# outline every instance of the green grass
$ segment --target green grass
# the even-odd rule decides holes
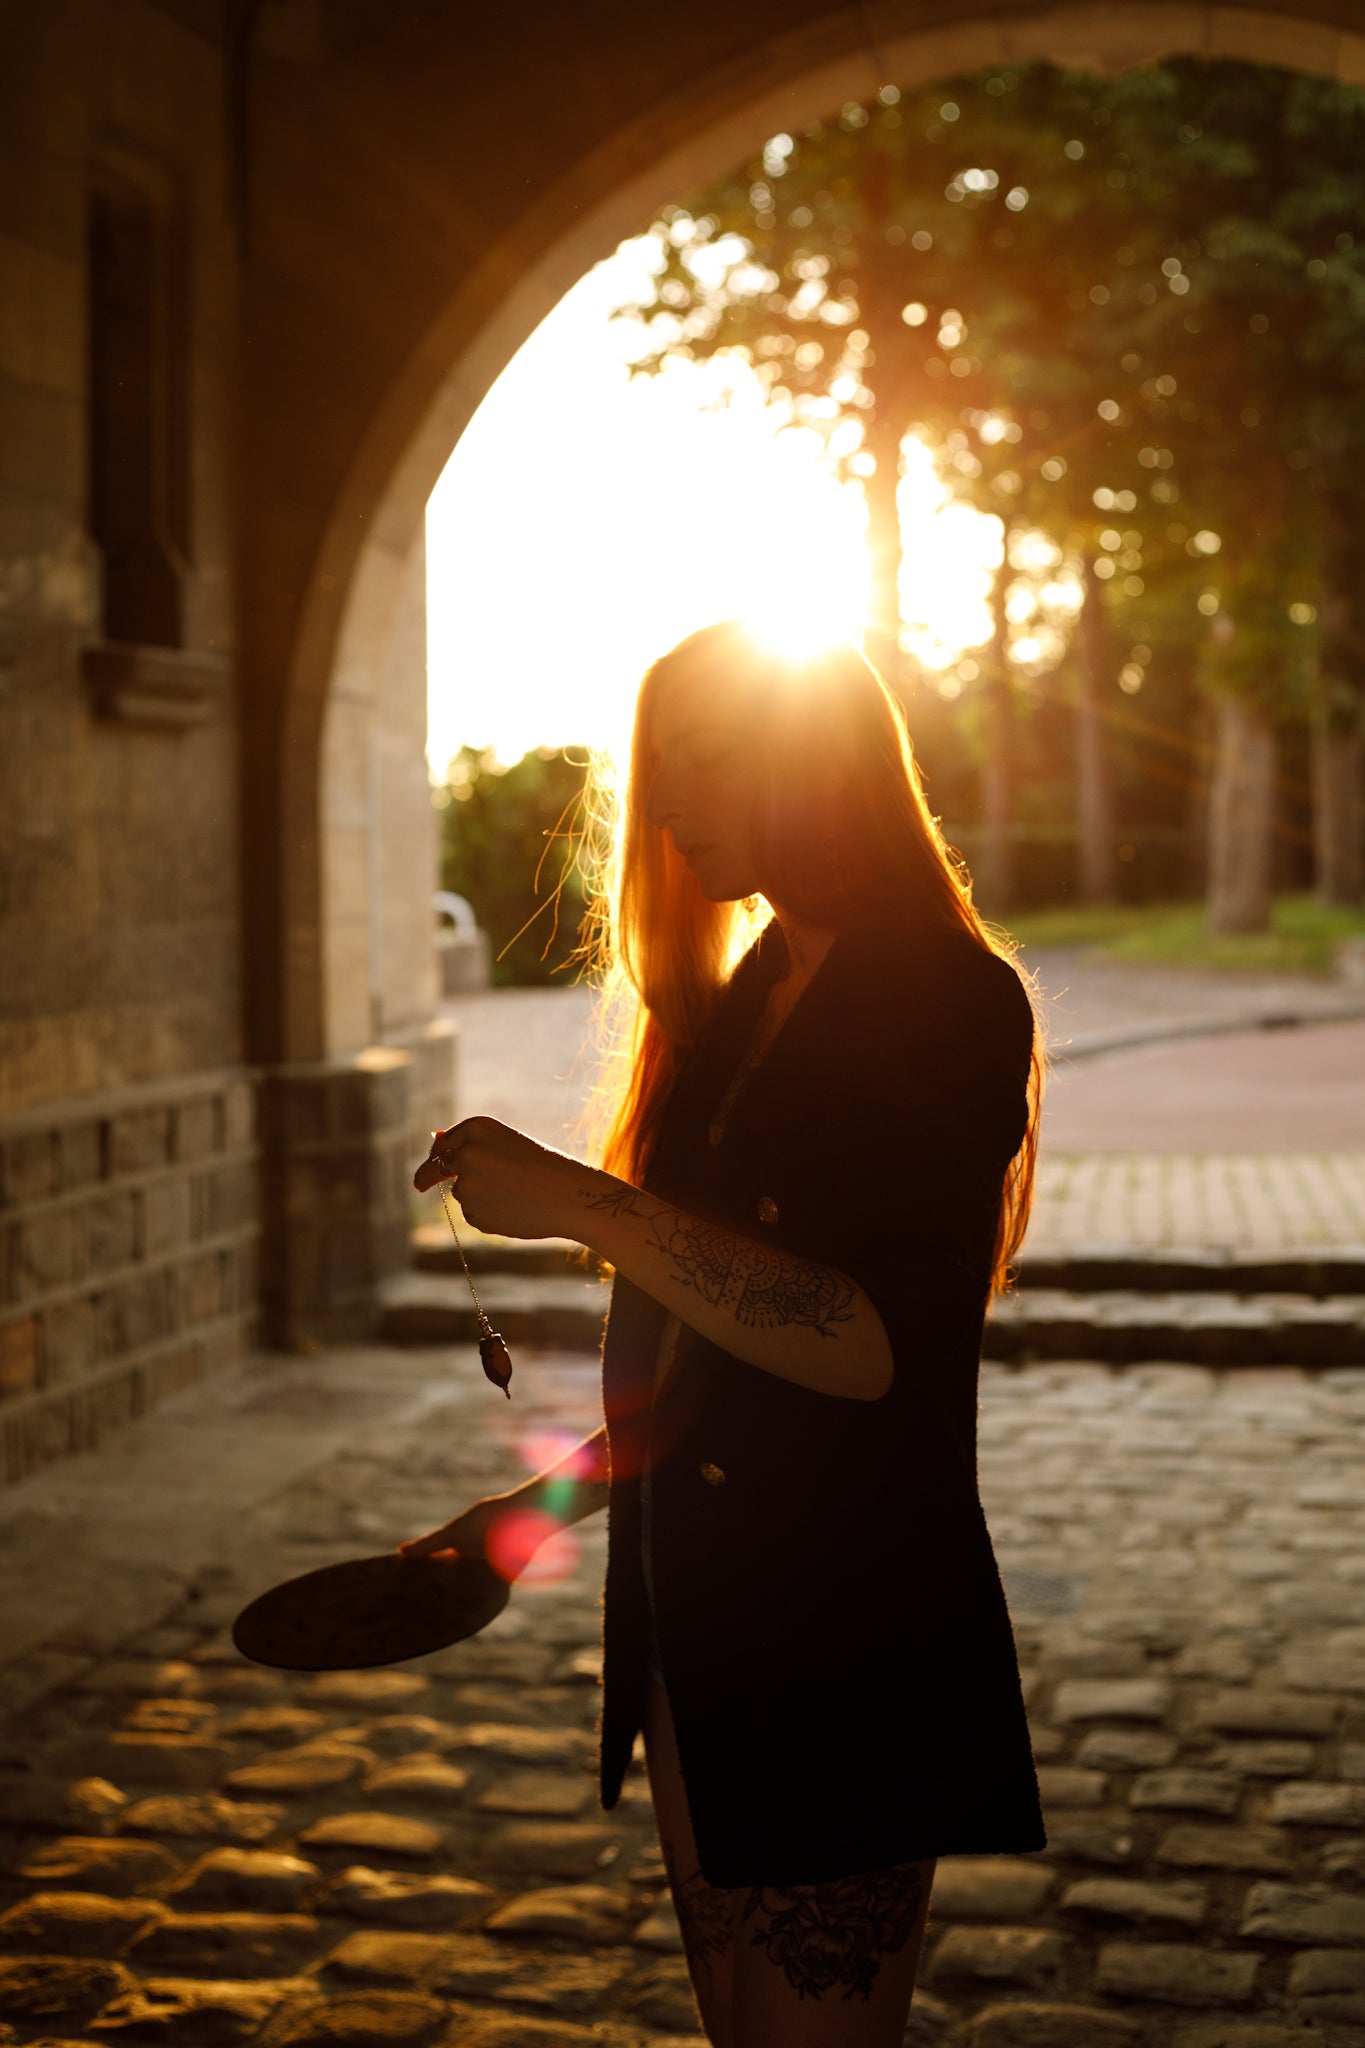
[[[1026,951],[1055,946],[1094,946],[1109,958],[1150,965],[1325,976],[1332,972],[1335,943],[1348,935],[1365,933],[1365,912],[1323,907],[1313,897],[1296,895],[1276,898],[1271,930],[1258,934],[1212,940],[1205,933],[1203,904],[1090,907],[1021,912],[1009,927]]]

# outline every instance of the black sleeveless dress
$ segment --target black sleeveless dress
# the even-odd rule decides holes
[[[744,1363],[685,1327],[657,1403],[653,1378],[666,1311],[629,1282],[616,1279],[603,1354],[603,1390],[611,1463],[601,1736],[601,1803],[613,1807],[641,1720],[650,1615],[641,1560],[640,1475],[648,1464],[654,1620],[702,1874],[716,1886],[811,1883],[943,1854],[1030,1852],[1045,1843],[1012,1632],[976,1486],[975,1431],[980,1350],[1003,1173],[1024,1135],[1033,1014],[1017,972],[966,935],[896,924],[841,933],[732,1107],[719,1145],[708,1144],[707,1126],[743,1059],[770,987],[787,966],[781,931],[772,925],[736,970],[711,1027],[675,1080],[644,1184],[683,1209],[847,1272],[881,1313],[896,1364],[892,1388],[876,1403],[814,1393]]]

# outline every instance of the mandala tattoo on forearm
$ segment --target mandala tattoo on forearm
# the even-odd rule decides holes
[[[834,1335],[834,1325],[852,1320],[855,1286],[846,1276],[819,1263],[779,1251],[640,1195],[627,1185],[603,1189],[584,1188],[580,1192],[588,1207],[620,1217],[628,1216],[647,1222],[652,1244],[670,1260],[676,1281],[698,1293],[714,1308],[731,1311],[742,1326],[763,1329],[793,1325],[807,1326],[823,1337]]]
[[[740,1925],[759,1921],[750,1938],[784,1974],[799,1997],[816,1999],[839,1988],[844,2000],[869,1998],[884,1958],[901,1952],[915,1931],[924,1898],[924,1876],[919,1866],[907,1864],[815,1885],[753,1887],[740,1913]]]

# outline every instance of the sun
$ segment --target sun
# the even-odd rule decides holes
[[[651,661],[699,626],[726,617],[752,618],[757,633],[795,652],[861,637],[869,596],[865,501],[859,483],[832,474],[821,435],[783,419],[741,357],[671,364],[656,378],[629,377],[629,341],[610,320],[614,307],[640,295],[642,252],[630,242],[576,285],[533,334],[493,386],[454,451],[428,507],[429,759],[436,779],[461,745],[490,746],[508,763],[535,746],[577,744],[623,753],[638,680]],[[932,676],[990,633],[984,609],[994,522],[949,504],[925,450],[908,441],[900,504],[906,547],[903,642]]]

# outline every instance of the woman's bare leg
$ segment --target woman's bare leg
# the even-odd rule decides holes
[[[645,1723],[646,1754],[661,1844],[703,2024],[714,2048],[900,2048],[915,1982],[934,1868],[932,1860],[816,1885],[730,1889],[710,1886],[700,1872],[667,1696],[654,1678],[647,1680]]]
[[[644,1731],[648,1771],[663,1855],[683,1937],[689,1971],[707,2036],[714,2048],[731,2048],[731,1964],[734,1933],[747,1893],[708,1885],[701,1873],[683,1783],[669,1703],[663,1687],[651,1676],[647,1681]]]
[[[780,2041],[784,2048],[901,2048],[913,1993],[934,1871],[932,1860],[810,1885],[757,1887],[745,1894],[731,1958],[731,2030],[727,2048],[767,2048]]]

